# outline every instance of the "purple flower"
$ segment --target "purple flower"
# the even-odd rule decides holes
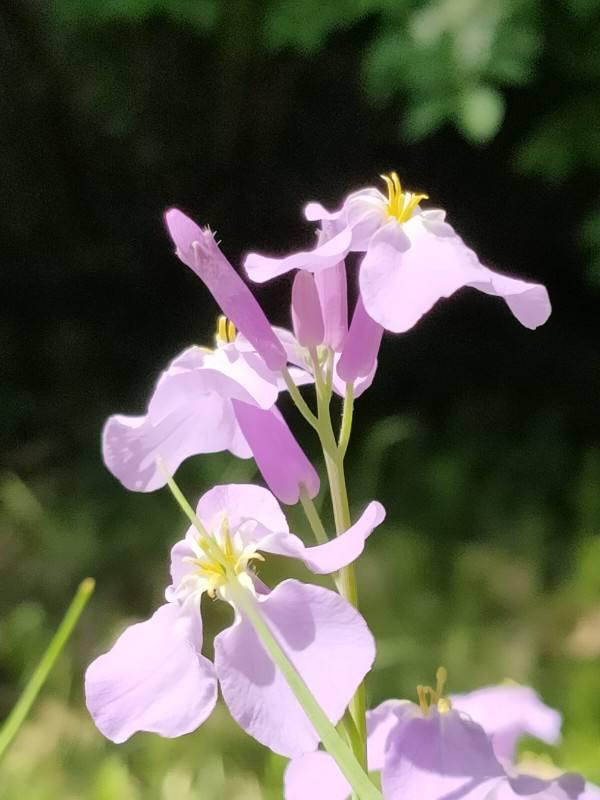
[[[451,706],[446,700],[442,699],[429,707],[401,701],[387,701],[368,714],[368,759],[370,771],[381,771],[384,800],[397,800],[414,796],[422,800],[487,800],[492,797],[501,800],[515,800],[519,797],[536,795],[536,800],[576,800],[583,790],[584,783],[580,776],[570,773],[543,780],[534,776],[509,774],[496,757],[490,740],[482,727]],[[285,800],[299,800],[308,796],[313,800],[345,800],[351,795],[350,787],[328,754],[319,752],[305,754],[291,761],[285,775]]]
[[[241,336],[236,336],[234,327],[221,318],[215,351],[193,346],[177,356],[159,378],[145,415],[139,416],[113,415],[106,421],[102,436],[103,455],[106,466],[127,488],[137,491],[152,491],[163,486],[167,480],[158,465],[158,458],[162,459],[168,472],[172,474],[186,458],[196,454],[228,450],[238,457],[249,458],[252,453],[241,432],[233,411],[232,400],[239,400],[266,409],[271,408],[276,401],[279,389],[278,378]]]
[[[274,751],[292,757],[316,749],[319,738],[286,682],[264,651],[253,628],[232,604],[228,591],[232,577],[254,594],[264,619],[330,719],[337,722],[374,659],[374,641],[361,615],[334,591],[288,579],[269,592],[248,566],[255,560],[263,560],[260,552],[299,558],[315,573],[331,573],[352,562],[362,551],[366,539],[385,516],[382,506],[374,501],[347,532],[325,544],[308,548],[290,531],[276,499],[265,489],[251,485],[215,486],[200,499],[197,511],[208,537],[193,528],[171,549],[171,585],[166,592],[166,601],[149,620],[127,628],[110,651],[96,659],[86,672],[86,701],[96,725],[107,738],[121,743],[138,731],[148,731],[172,738],[195,730],[210,714],[217,700],[217,680],[232,716],[244,730]],[[199,604],[204,593],[231,603],[234,611],[234,623],[215,638],[215,664],[202,655],[202,621]]]
[[[427,196],[404,191],[396,173],[384,177],[387,187],[387,197],[375,188],[368,188],[349,195],[339,210],[330,213],[318,203],[309,203],[304,214],[309,221],[320,221],[324,235],[320,237],[316,248],[280,259],[250,254],[244,262],[248,273],[254,281],[264,281],[293,269],[306,269],[316,274],[337,264],[350,252],[364,253],[359,274],[360,293],[368,315],[386,329],[395,332],[408,331],[441,298],[450,296],[463,286],[470,286],[485,293],[502,297],[518,320],[527,328],[535,328],[547,321],[551,308],[545,287],[500,274],[484,266],[445,220],[445,212],[441,210],[422,210],[420,204]]]
[[[549,744],[556,744],[560,741],[561,715],[555,710],[544,704],[537,693],[529,687],[510,683],[485,687],[466,694],[451,695],[452,706],[465,713],[482,726],[491,739],[497,758],[509,764],[514,760],[517,740],[524,735],[533,736]]]

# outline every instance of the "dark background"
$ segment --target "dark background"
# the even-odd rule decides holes
[[[533,682],[565,710],[571,725],[562,753],[570,766],[597,770],[600,747],[600,565],[599,336],[600,218],[600,3],[454,0],[255,1],[107,0],[11,1],[0,6],[0,169],[2,177],[0,331],[0,515],[0,714],[8,710],[80,578],[91,573],[99,580],[96,599],[49,692],[57,705],[39,712],[36,725],[58,725],[56,714],[74,714],[94,749],[97,736],[80,710],[79,672],[130,616],[147,614],[163,589],[167,548],[182,528],[167,496],[128,495],[102,467],[99,434],[108,413],[141,413],[157,374],[189,342],[208,343],[218,311],[199,280],[175,258],[161,219],[165,208],[175,204],[217,231],[226,255],[238,266],[247,250],[284,253],[309,245],[313,235],[300,210],[312,198],[334,207],[352,189],[377,183],[379,173],[396,169],[407,187],[428,193],[432,205],[446,208],[450,222],[488,265],[547,285],[554,308],[550,322],[534,333],[521,328],[501,302],[468,290],[438,305],[410,334],[385,337],[376,384],[357,404],[356,433],[350,456],[350,484],[355,509],[375,495],[388,506],[389,523],[366,557],[360,576],[366,614],[380,641],[380,660],[370,688],[374,701],[410,693],[415,682],[425,682],[441,658],[455,670],[454,689],[466,689],[507,676]],[[101,798],[105,779],[127,798],[147,784],[146,797],[161,781],[149,780],[141,744],[59,760],[54,752],[41,790]],[[252,478],[252,467],[217,455],[184,467],[182,481],[193,497],[216,481]],[[289,325],[289,276],[256,289],[273,322]],[[31,778],[33,759],[25,759],[2,797],[13,798]],[[223,721],[228,751],[250,746]],[[80,787],[81,757],[100,788]],[[168,780],[176,749],[162,762],[148,743]],[[252,751],[240,768],[256,772],[256,751]],[[279,785],[266,766],[262,786]],[[244,784],[239,798],[259,798]]]

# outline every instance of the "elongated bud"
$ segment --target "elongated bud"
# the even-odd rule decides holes
[[[200,277],[226,316],[251,343],[270,369],[280,371],[287,364],[287,358],[283,347],[275,335],[265,315],[257,301],[239,275],[223,254],[216,242],[213,233],[208,229],[202,229],[192,220],[177,209],[169,209],[165,215],[165,222],[169,233],[176,247],[176,255]]]
[[[324,342],[336,352],[342,351],[348,331],[348,313],[346,268],[343,261],[333,267],[316,272],[314,277],[321,305],[324,324]]]
[[[358,297],[349,332],[336,369],[340,378],[349,383],[360,377],[366,377],[375,366],[384,328],[367,314],[360,296]]]
[[[237,400],[232,401],[236,418],[241,430],[251,449],[257,465],[265,481],[273,494],[282,502],[288,504],[295,504],[299,501],[301,484],[312,498],[318,494],[320,486],[318,474],[304,453],[281,415],[275,406],[267,411]]]
[[[299,269],[294,279],[292,290],[292,302],[291,307],[294,332],[299,343],[305,347],[316,347],[324,341],[324,324],[320,301],[313,275],[309,272]]]

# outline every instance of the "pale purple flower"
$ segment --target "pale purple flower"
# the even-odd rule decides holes
[[[266,411],[253,405],[233,400],[234,413],[242,434],[249,445],[257,465],[265,481],[274,495],[282,502],[293,505],[299,501],[301,487],[305,488],[310,498],[314,498],[319,492],[320,483],[318,474],[306,456],[276,407]]]
[[[320,301],[324,323],[324,343],[330,347],[335,352],[340,352],[343,347],[348,330],[347,278],[345,265],[343,261],[333,266],[315,273],[314,277]]]
[[[182,462],[191,455],[228,450],[238,457],[249,458],[252,453],[241,432],[233,411],[232,401],[236,399],[266,409],[271,408],[276,401],[279,389],[278,377],[268,368],[262,359],[222,318],[221,332],[215,351],[193,346],[179,354],[161,375],[149,402],[146,414],[139,416],[114,415],[107,420],[101,437],[105,465],[127,488],[137,491],[152,491],[166,484],[166,476],[157,462],[161,459],[168,473],[173,474]]]
[[[316,347],[324,343],[325,331],[320,299],[315,280],[311,273],[304,271],[297,271],[292,288],[292,297],[291,308],[294,333],[301,346],[309,348]]]
[[[268,490],[252,485],[227,485],[214,487],[201,498],[196,511],[210,539],[206,540],[194,527],[171,549],[171,585],[166,592],[166,601],[149,620],[127,628],[109,652],[95,659],[86,672],[86,703],[97,726],[108,739],[121,743],[137,731],[149,731],[171,738],[193,731],[210,715],[217,700],[217,682],[232,716],[245,731],[276,752],[291,757],[317,749],[318,736],[286,682],[265,653],[256,633],[231,600],[228,591],[232,574],[254,595],[265,621],[329,718],[335,723],[340,719],[351,697],[371,666],[374,655],[374,641],[361,615],[339,595],[325,588],[286,579],[270,592],[248,566],[266,552],[300,559],[315,573],[332,573],[354,560],[362,551],[366,539],[386,515],[380,503],[372,502],[355,524],[342,535],[321,546],[307,547],[290,532],[279,504]],[[202,621],[199,604],[204,593],[232,603],[234,622],[214,639],[215,664],[202,655]]]
[[[536,800],[575,800],[583,790],[584,783],[580,776],[571,773],[557,775],[546,781],[534,776],[509,774],[496,757],[490,740],[483,728],[443,700],[426,708],[403,701],[387,701],[368,715],[368,765],[370,771],[382,771],[383,800],[399,800],[412,797],[428,800],[516,800],[520,797],[535,796]],[[319,752],[305,754],[291,761],[285,774],[285,800],[298,800],[309,797],[313,800],[348,800],[351,789],[328,754]]]
[[[450,697],[453,707],[467,714],[475,721],[482,726],[491,739],[497,757],[503,762],[512,763],[518,739],[525,735],[533,736],[549,744],[556,744],[560,741],[561,721],[560,713],[544,704],[539,696],[532,688],[511,683],[485,687],[469,693],[453,695]]]
[[[350,252],[364,253],[359,272],[360,292],[368,315],[386,329],[395,332],[408,331],[441,298],[450,296],[466,285],[485,293],[502,297],[516,318],[527,328],[536,328],[547,320],[551,309],[547,291],[543,286],[502,275],[484,266],[445,220],[445,212],[437,209],[422,211],[420,204],[427,196],[403,191],[396,173],[384,177],[388,191],[387,197],[374,187],[349,194],[339,211],[329,212],[317,203],[309,203],[305,209],[306,219],[320,222],[324,233],[314,250],[298,253],[281,259],[249,254],[244,264],[251,279],[261,282],[294,269],[302,269],[317,273],[338,263]]]
[[[169,233],[176,247],[176,255],[201,278],[221,308],[226,317],[232,321],[237,328],[262,356],[268,367],[275,371],[280,370],[286,365],[285,353],[257,301],[239,275],[225,257],[216,243],[214,235],[208,228],[202,229],[192,220],[174,207],[165,213],[165,222]]]

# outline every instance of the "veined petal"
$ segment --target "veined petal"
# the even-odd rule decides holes
[[[294,535],[286,532],[277,532],[268,534],[257,540],[257,549],[266,552],[301,559],[313,573],[324,574],[332,573],[353,562],[363,551],[366,539],[385,518],[385,510],[379,502],[371,501],[357,522],[345,532],[321,545],[306,547],[302,541]]]
[[[348,228],[343,228],[324,243],[318,244],[312,251],[304,251],[281,258],[263,256],[256,253],[250,253],[246,258],[244,264],[247,273],[251,280],[261,283],[295,269],[305,269],[315,272],[332,267],[344,259],[350,249],[352,242],[352,230]]]
[[[386,800],[397,800],[408,797],[417,797],[421,800],[437,800],[487,797],[478,791],[488,780],[506,777],[504,771],[494,754],[490,741],[481,727],[453,710],[441,713],[433,706],[425,716],[418,707],[412,705],[412,713],[404,709],[399,716],[398,724],[388,736],[382,784]]]
[[[371,666],[375,652],[373,638],[360,614],[337,594],[326,589],[287,579],[259,601],[260,610],[274,635],[332,722],[337,723],[358,686]],[[215,666],[225,701],[234,719],[252,736],[275,752],[290,757],[315,750],[318,744],[318,735],[281,674],[268,657],[250,624],[239,616],[232,626],[215,638]]]
[[[216,702],[217,688],[213,665],[200,652],[202,641],[200,618],[181,613],[177,605],[169,603],[160,607],[150,619],[127,628],[110,651],[96,659],[87,670],[85,682],[86,703],[96,725],[105,736],[116,743],[121,743],[138,731],[154,732],[166,737],[174,737],[194,731],[210,714]]]
[[[207,525],[214,519],[225,513],[227,517],[230,530],[234,531],[241,525],[249,520],[255,521],[269,531],[281,531],[285,532],[289,530],[286,518],[278,502],[271,492],[263,487],[251,484],[229,484],[215,486],[203,495],[200,499],[197,506],[197,516]]]
[[[252,293],[220,250],[211,231],[202,229],[177,209],[171,209],[165,213],[165,221],[170,235],[175,245],[177,256],[201,278],[225,314],[254,346],[269,368],[276,371],[285,366],[285,354],[266,317]]]
[[[318,493],[320,485],[318,474],[302,450],[276,407],[267,412],[234,399],[232,402],[237,421],[245,438],[249,444],[260,472],[274,495],[281,501],[287,504],[298,503],[301,485],[304,485],[310,497],[314,497]]]
[[[529,687],[515,684],[506,684],[486,687],[469,693],[450,696],[453,706],[458,710],[467,714],[482,727],[491,738],[497,758],[511,763],[515,754],[517,740],[522,736],[527,735],[533,736],[549,744],[556,744],[560,740],[561,716],[557,711],[544,704],[537,693]]]
[[[327,753],[323,751],[317,751],[306,753],[290,761],[284,775],[284,800],[347,800],[351,793],[351,786],[342,774],[334,759]]]
[[[527,327],[534,328],[546,321],[550,312],[550,304],[544,287],[504,276],[492,271],[480,264],[474,252],[470,250],[448,224],[430,214],[419,214],[402,224],[392,220],[375,233],[370,242],[360,269],[360,290],[367,313],[387,330],[402,332],[409,330],[439,299],[450,296],[463,286],[471,286],[487,293],[502,296],[518,320]]]

